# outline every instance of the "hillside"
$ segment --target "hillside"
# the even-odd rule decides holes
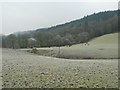
[[[96,38],[90,41],[90,43],[95,44],[104,44],[111,45],[116,44],[117,46],[118,42],[118,36],[120,33],[113,33],[111,34],[107,34]]]
[[[95,58],[100,59],[106,59],[110,58],[108,59],[120,58],[119,56],[118,58],[118,33],[113,33],[115,34],[109,34],[99,37],[98,37],[94,39],[87,43],[89,44],[86,44],[86,43],[74,45],[68,48],[66,47],[61,48],[61,57],[64,58],[71,58],[69,57],[74,58],[84,58],[88,59],[86,58],[93,59]]]
[[[25,48],[33,46],[40,47],[46,47],[57,46],[61,46],[77,44],[87,42],[92,39],[96,37],[98,37],[107,34],[116,32],[120,31],[118,29],[118,19],[119,15],[118,10],[114,10],[116,11],[108,11],[96,13],[93,14],[88,16],[84,16],[83,18],[69,22],[68,22],[64,24],[58,25],[48,28],[39,29],[31,31],[25,32],[17,33],[17,35],[12,34],[5,37],[4,36],[3,43],[3,47],[14,48]],[[29,38],[35,38],[37,42],[31,45],[30,45],[28,41]]]
[[[110,58],[108,59],[118,58],[118,33],[113,33],[115,34],[108,34],[94,39],[89,42],[88,41],[88,45],[83,44],[73,45],[72,47],[68,48],[62,48],[63,51],[61,51],[61,57],[66,57],[66,58],[71,56],[73,58],[90,58],[92,59],[97,58],[102,59],[102,58],[106,59]],[[72,52],[74,53],[69,53]]]

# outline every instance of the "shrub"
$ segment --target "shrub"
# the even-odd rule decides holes
[[[38,50],[35,48],[34,47],[31,51],[31,53],[33,53],[37,54]]]

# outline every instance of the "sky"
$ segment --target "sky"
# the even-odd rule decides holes
[[[41,28],[51,27],[52,26],[65,23],[74,20],[79,19],[87,15],[88,15],[102,11],[115,10],[119,9],[118,8],[118,1],[116,0],[110,0],[105,2],[101,0],[102,1],[97,1],[91,0],[93,1],[86,0],[86,2],[67,2],[69,1],[63,2],[47,2],[49,1],[43,2],[16,2],[12,1],[14,2],[5,2],[0,3],[0,27],[1,31],[0,33],[8,35],[14,32],[22,31],[35,30]]]

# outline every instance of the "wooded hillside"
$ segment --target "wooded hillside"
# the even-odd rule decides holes
[[[48,28],[39,29],[31,31],[18,33],[16,34],[14,33],[7,36],[2,36],[2,47],[7,48],[24,48],[36,46],[37,47],[43,47],[60,46],[70,45],[87,42],[92,39],[99,36],[110,33],[119,32],[118,26],[120,26],[118,22],[118,18],[120,17],[119,10],[114,10],[116,11],[108,11],[96,13],[93,14],[88,16],[83,16],[85,17],[74,21],[69,22],[64,24],[58,25]],[[30,42],[29,42],[29,38],[32,38],[36,41]]]

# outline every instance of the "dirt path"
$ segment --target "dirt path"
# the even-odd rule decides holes
[[[3,79],[3,86],[9,88],[21,88],[25,87],[30,88],[38,87],[36,88],[44,87],[44,88],[48,87],[55,88],[59,87],[64,88],[74,88],[74,87],[78,88],[87,87],[89,88],[102,87],[117,88],[118,86],[118,61],[116,60],[74,60],[60,59],[48,57],[45,57],[32,54],[19,50],[3,49],[2,53],[3,53],[2,61]]]

